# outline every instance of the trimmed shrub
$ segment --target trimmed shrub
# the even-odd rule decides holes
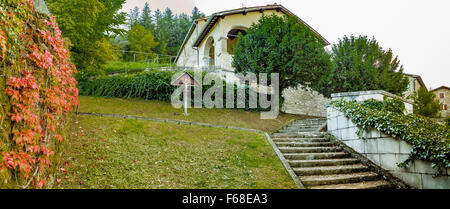
[[[154,70],[130,75],[123,74],[112,76],[105,76],[96,78],[92,80],[83,80],[78,83],[81,95],[106,97],[127,98],[137,98],[149,100],[156,100],[170,102],[172,94],[176,89],[178,87],[171,86],[171,78],[178,72]],[[233,85],[235,101],[237,101],[237,93],[240,90],[244,90],[246,99],[245,108],[240,108],[250,111],[267,111],[267,108],[261,108],[258,103],[258,108],[250,109],[248,99],[252,90],[247,86],[239,87],[235,84],[227,83],[223,80],[222,81],[221,87],[224,91],[222,99],[223,103],[223,107],[226,107],[226,93],[227,85]],[[204,95],[207,90],[215,87],[214,80],[211,84],[202,86],[202,95]],[[237,102],[234,105],[233,109],[237,109]],[[204,79],[207,73],[202,73],[203,79]],[[191,92],[194,92],[194,87],[191,87]],[[191,93],[191,98],[193,98],[195,94]],[[191,99],[192,105],[195,102]]]

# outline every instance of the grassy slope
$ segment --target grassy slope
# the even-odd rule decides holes
[[[271,132],[278,129],[287,122],[293,119],[301,119],[306,117],[286,114],[282,114],[275,120],[260,120],[260,113],[229,109],[197,109],[193,108],[188,110],[190,114],[189,116],[183,116],[183,109],[176,109],[172,107],[170,103],[158,101],[151,101],[132,99],[102,98],[96,97],[79,96],[81,105],[79,112],[90,112],[131,115],[158,118],[175,119],[188,121],[208,123],[212,124],[234,126],[261,130]]]
[[[72,141],[69,141],[64,158],[69,165],[67,174],[61,170],[58,178],[62,179],[57,188],[251,188],[296,188],[294,183],[274,153],[271,147],[262,134],[244,132],[226,129],[178,125],[144,121],[88,116],[80,116],[72,126]],[[83,97],[81,106],[85,106],[90,99]],[[143,101],[136,101],[136,106],[148,104]],[[147,105],[151,112],[156,111]],[[132,104],[128,104],[125,109]]]

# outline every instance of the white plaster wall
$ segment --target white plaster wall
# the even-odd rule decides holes
[[[258,11],[246,13],[246,15],[242,14],[237,14],[225,16],[225,18],[220,18],[213,28],[210,31],[198,48],[199,58],[199,63],[197,63],[197,52],[192,46],[198,35],[202,30],[206,22],[205,20],[200,20],[197,27],[185,45],[177,61],[177,66],[182,67],[197,67],[201,68],[205,67],[209,67],[207,62],[208,54],[205,53],[207,45],[206,40],[211,37],[214,39],[215,55],[215,67],[218,68],[229,71],[234,71],[232,64],[232,55],[228,54],[227,49],[227,35],[230,30],[237,28],[249,28],[251,25],[259,20],[263,14],[268,15],[275,14],[280,16],[284,14],[275,10],[267,10],[262,13]]]
[[[363,131],[360,137],[357,133],[362,129],[356,126],[349,118],[345,117],[343,113],[330,106],[327,109],[327,124],[328,132],[351,148],[382,168],[388,171],[395,176],[411,186],[421,189],[450,189],[450,169],[445,170],[443,176],[434,178],[433,176],[435,172],[430,162],[419,160],[413,162],[406,168],[401,168],[396,165],[407,159],[412,150],[412,146],[406,142],[398,139],[393,138],[379,131],[374,129],[367,131]]]

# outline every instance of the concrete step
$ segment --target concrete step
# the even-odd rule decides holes
[[[307,160],[322,159],[341,158],[347,158],[351,155],[345,152],[328,152],[326,153],[289,153],[283,154],[286,159],[289,160]]]
[[[297,133],[274,133],[273,136],[275,138],[323,138],[324,136],[324,134],[319,132],[307,132],[301,133],[303,132],[299,132]]]
[[[386,189],[393,188],[392,184],[390,182],[383,180],[378,180],[378,181],[358,182],[358,183],[338,184],[329,185],[317,186],[312,186],[308,188],[310,189]]]
[[[318,120],[298,120],[291,123],[320,123],[325,122],[328,120],[326,119],[322,119]]]
[[[305,132],[310,132],[317,131],[317,129],[295,129],[289,130],[291,129],[287,129],[285,130],[281,130],[277,132],[280,133],[290,133]]]
[[[380,178],[378,174],[371,172],[359,172],[361,173],[342,174],[324,175],[302,176],[299,177],[302,183],[306,186],[318,186],[322,185],[339,184],[358,183],[356,182],[370,181],[379,180]]]
[[[320,147],[324,146],[324,147],[328,146],[332,146],[336,144],[337,143],[331,142],[276,142],[275,144],[279,147]]]
[[[275,143],[282,142],[330,142],[330,140],[325,138],[273,138],[273,140]]]
[[[320,122],[321,123],[317,122],[295,122],[288,125],[290,126],[320,126],[326,123],[326,121],[322,122],[324,123]]]
[[[329,166],[342,165],[346,165],[355,164],[359,162],[359,160],[354,158],[343,158],[339,159],[328,159],[308,160],[292,160],[288,161],[292,168],[293,167],[304,167],[323,166]]]
[[[317,126],[311,126],[307,125],[309,126],[297,125],[290,125],[292,126],[288,126],[283,129],[310,129],[319,128],[318,124]]]
[[[279,150],[283,153],[319,153],[334,152],[338,152],[342,150],[342,148],[338,147],[279,147]]]
[[[294,171],[297,175],[302,176],[321,175],[342,174],[346,174],[358,172],[363,172],[368,170],[368,167],[362,164],[355,164],[351,165],[345,165],[329,166],[311,167],[293,168]]]

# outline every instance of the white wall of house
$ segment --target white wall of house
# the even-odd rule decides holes
[[[193,45],[207,21],[207,19],[198,20],[198,24],[184,46],[178,58],[177,63],[177,67],[187,67],[197,69],[207,68],[210,67],[210,59],[209,50],[212,45],[214,48],[214,69],[220,69],[213,72],[230,82],[236,82],[237,78],[234,74],[234,69],[232,66],[233,55],[228,52],[230,45],[227,43],[228,39],[227,35],[231,30],[236,29],[247,30],[264,15],[268,16],[273,14],[283,16],[284,14],[275,10],[265,10],[262,12],[259,11],[249,12],[245,15],[241,13],[230,15],[220,18],[204,39],[198,48],[192,48]],[[330,99],[324,97],[317,92],[310,89],[306,89],[299,85],[294,88],[290,88],[283,91],[280,96],[284,96],[285,102],[281,111],[286,113],[322,117],[326,117],[326,105]]]
[[[198,48],[198,57],[197,54],[197,50],[192,47],[207,20],[208,19],[200,20],[198,21],[198,25],[186,43],[177,61],[177,66],[182,67],[194,67],[203,68],[209,66],[209,47],[211,46],[209,40],[214,40],[214,67],[229,71],[234,71],[232,64],[232,55],[228,53],[227,46],[228,37],[227,36],[230,31],[234,29],[242,29],[247,30],[251,25],[259,20],[263,14],[266,15],[270,15],[274,14],[282,16],[284,14],[275,10],[266,10],[263,12],[256,11],[254,12],[250,12],[246,14],[238,14],[228,15],[220,19],[210,31],[204,39]],[[197,64],[197,57],[199,61]]]

